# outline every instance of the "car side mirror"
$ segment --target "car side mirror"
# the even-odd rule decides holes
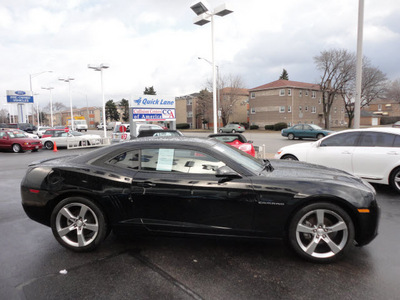
[[[238,173],[229,167],[227,166],[222,166],[216,170],[216,177],[227,178],[227,179],[242,178],[242,176]]]
[[[253,144],[253,141],[252,140],[248,140],[247,143],[249,143]]]

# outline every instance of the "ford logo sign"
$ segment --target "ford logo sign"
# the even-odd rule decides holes
[[[20,95],[24,95],[27,93],[23,91],[15,91],[15,94]]]

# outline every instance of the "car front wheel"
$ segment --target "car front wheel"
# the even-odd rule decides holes
[[[321,133],[316,136],[316,137],[318,140],[324,137],[324,134]]]
[[[85,252],[94,250],[105,238],[108,232],[107,227],[108,227],[103,213],[99,207],[88,199],[80,197],[72,197],[62,200],[54,209],[51,216],[51,226],[54,236],[61,245],[71,250],[79,252]]]
[[[44,145],[46,149],[51,150],[52,150],[54,145],[53,144],[51,141],[46,141]]]
[[[21,152],[22,148],[21,145],[17,144],[13,144],[12,147],[13,152],[16,153]]]
[[[295,137],[293,133],[289,133],[288,135],[288,139],[290,140],[294,140]]]
[[[339,207],[330,203],[321,202],[308,205],[297,212],[292,219],[289,227],[288,238],[290,244],[294,251],[300,256],[310,261],[324,263],[333,261],[341,257],[349,248],[353,243],[355,232],[353,222],[347,213]]]
[[[298,161],[298,158],[293,155],[289,154],[282,156],[282,158],[280,159],[289,160]]]
[[[218,131],[221,133],[223,133],[223,130],[221,129]]]

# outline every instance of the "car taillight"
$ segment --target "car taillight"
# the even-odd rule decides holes
[[[239,149],[246,152],[251,150],[251,145],[245,144],[243,144],[239,146]]]

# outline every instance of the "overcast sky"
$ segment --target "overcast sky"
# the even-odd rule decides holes
[[[0,103],[6,103],[6,90],[30,90],[29,75],[33,74],[32,82],[35,99],[44,107],[49,101],[49,92],[40,87],[54,87],[52,99],[69,105],[68,84],[57,79],[67,76],[75,78],[71,85],[73,106],[85,107],[87,98],[89,105],[102,106],[100,73],[87,68],[88,64],[108,63],[111,67],[103,72],[106,98],[118,101],[123,98],[130,99],[143,93],[145,87],[153,86],[159,95],[180,96],[200,91],[212,76],[212,67],[198,56],[211,60],[211,25],[198,26],[193,24],[194,14],[190,7],[196,1],[180,0],[31,0],[0,0],[0,89],[3,95]],[[358,0],[285,0],[277,1],[255,0],[208,0],[212,8],[224,3],[235,12],[224,17],[215,17],[215,59],[222,75],[240,75],[247,89],[277,80],[284,67],[288,71],[290,80],[312,83],[318,82],[320,74],[315,68],[313,58],[322,51],[334,48],[344,48],[356,53],[357,35]],[[365,0],[364,33],[363,53],[392,80],[400,78],[400,0]],[[47,69],[54,72],[34,76]]]

